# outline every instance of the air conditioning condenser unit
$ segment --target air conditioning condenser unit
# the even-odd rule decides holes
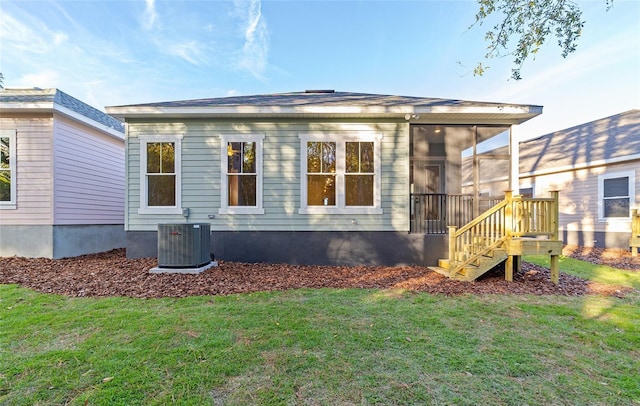
[[[198,268],[211,262],[211,249],[210,224],[206,223],[179,223],[175,224],[158,224],[158,266],[162,268]]]

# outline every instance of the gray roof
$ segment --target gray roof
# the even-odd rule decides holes
[[[590,165],[621,161],[627,158],[640,158],[640,109],[632,110],[551,133],[520,143],[520,175],[541,171],[546,172],[554,170],[576,168]]]
[[[5,111],[37,108],[35,104],[39,105],[51,103],[51,109],[56,105],[64,107],[87,118],[124,134],[124,126],[119,120],[55,88],[43,89],[33,88],[31,89],[4,89],[0,90],[0,104]]]
[[[303,92],[293,92],[259,95],[196,99],[130,105],[126,107],[208,107],[223,106],[230,107],[251,106],[274,107],[321,106],[382,106],[386,107],[401,106],[431,107],[438,106],[466,106],[470,107],[481,106],[499,106],[503,103],[478,102],[449,99],[374,94],[346,92],[327,90],[308,90]]]
[[[482,122],[518,124],[541,114],[543,107],[534,105],[468,101],[463,100],[347,92],[328,90],[306,90],[308,91],[246,96],[239,96],[171,101],[106,107],[107,112],[121,119],[130,118],[159,117],[221,117],[248,118],[252,117],[269,118],[285,117],[312,118],[391,118],[400,119],[405,118],[415,123],[432,121],[436,120],[443,123]]]

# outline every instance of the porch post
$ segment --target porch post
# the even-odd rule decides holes
[[[473,203],[472,201],[473,216],[471,217],[475,218],[479,216],[479,198],[480,194],[479,190],[480,188],[479,184],[480,180],[479,161],[477,154],[477,126],[474,126],[473,130],[474,130],[472,142],[472,160],[473,182]]]
[[[504,227],[505,234],[510,242],[511,236],[513,228],[513,208],[512,191],[508,190],[510,191],[505,191],[505,199],[509,202],[505,208]],[[511,282],[513,281],[514,261],[514,255],[508,255],[505,264],[505,280]]]
[[[510,157],[509,161],[510,165],[509,172],[509,179],[510,189],[514,195],[519,195],[519,142],[515,138],[513,132],[513,125],[509,129],[509,141]]]

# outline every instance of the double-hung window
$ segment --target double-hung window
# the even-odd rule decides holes
[[[144,135],[139,137],[140,141],[140,184],[140,214],[181,214],[181,146],[182,136],[172,135]]]
[[[301,134],[301,201],[300,214],[330,213],[341,214],[382,214],[380,194],[381,172],[380,146],[382,135],[366,132],[351,132],[347,133]]]
[[[16,130],[0,130],[0,209],[16,209]]]
[[[598,179],[599,217],[600,221],[621,220],[629,220],[631,215],[631,208],[635,203],[635,171],[623,172],[600,175]]]
[[[264,134],[221,134],[221,203],[220,214],[264,214],[262,194],[263,187],[262,178],[262,154]]]

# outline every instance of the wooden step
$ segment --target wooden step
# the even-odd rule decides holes
[[[496,266],[505,261],[507,258],[506,249],[499,248],[490,252],[486,255],[480,256],[462,269],[455,273],[451,273],[450,262],[448,259],[441,259],[438,261],[438,265],[449,273],[450,278],[457,280],[473,281]]]
[[[438,267],[441,268],[448,270],[449,269],[450,261],[449,259],[439,259],[438,262]]]
[[[445,276],[448,277],[450,276],[449,273],[448,269],[439,266],[433,267],[435,266],[430,266],[429,269],[435,272]]]

